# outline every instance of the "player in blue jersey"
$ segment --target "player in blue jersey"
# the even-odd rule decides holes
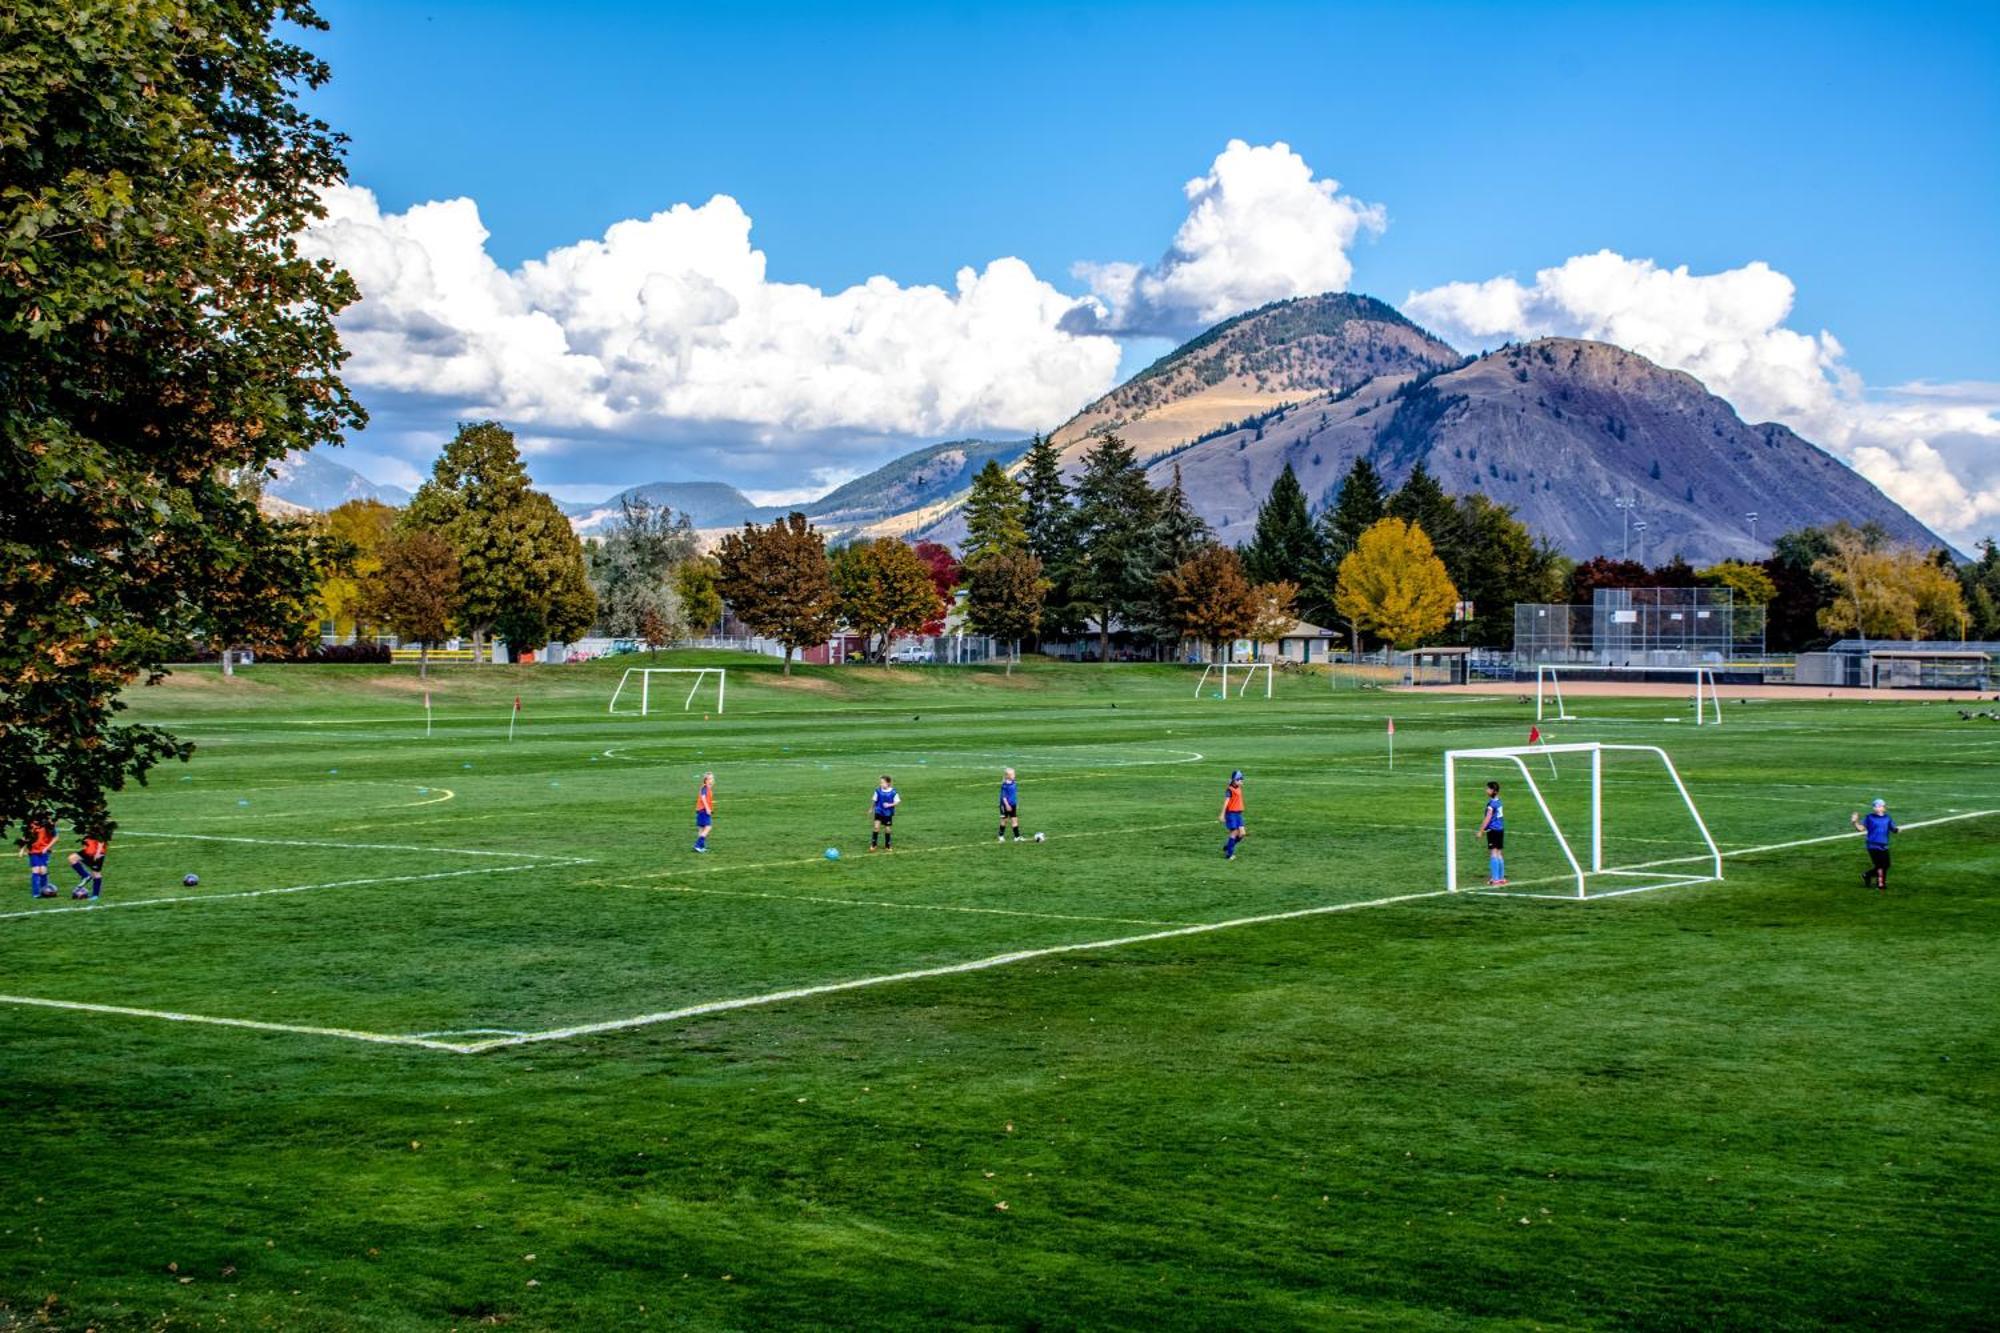
[[[1243,790],[1244,774],[1238,769],[1232,773],[1225,794],[1225,798],[1218,819],[1225,824],[1227,834],[1223,851],[1225,859],[1233,861],[1239,845],[1247,836]]]
[[[1011,822],[1014,840],[1019,842],[1022,838],[1018,816],[1018,794],[1015,769],[1005,768],[999,790],[999,833],[996,841],[1005,842],[1008,828]]]
[[[881,778],[878,788],[873,793],[871,809],[873,818],[870,851],[876,850],[878,837],[883,850],[893,850],[893,820],[896,808],[900,803],[900,796],[894,787],[890,776],[885,774]]]
[[[1879,892],[1886,892],[1886,878],[1890,865],[1890,844],[1892,835],[1899,831],[1898,826],[1888,813],[1886,801],[1876,797],[1867,816],[1851,811],[1850,821],[1855,830],[1863,833],[1871,867],[1863,876],[1863,886],[1873,885]]]
[[[1504,812],[1499,783],[1490,781],[1486,785],[1487,799],[1483,818],[1479,831],[1484,834],[1489,854],[1489,888],[1507,885],[1504,863]]]
[[[696,853],[706,853],[708,836],[713,824],[714,808],[714,778],[712,772],[704,774],[698,790],[695,808],[695,819],[697,834],[693,849]]]

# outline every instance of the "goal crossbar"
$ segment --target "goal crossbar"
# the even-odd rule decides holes
[[[716,714],[724,712],[726,688],[726,668],[691,668],[631,667],[624,672],[607,707],[609,713],[619,713],[619,699],[625,694],[628,684],[635,675],[639,676],[637,713],[641,716],[650,715],[650,688],[652,677],[678,675],[695,677],[683,705],[683,711],[689,711],[707,676],[716,677]],[[628,704],[627,712],[633,711]]]
[[[1536,721],[1549,720],[1545,713],[1546,702],[1553,702],[1555,720],[1567,721],[1578,720],[1568,713],[1561,685],[1562,675],[1581,676],[1587,674],[1611,677],[1661,675],[1691,676],[1694,690],[1694,721],[1697,726],[1706,724],[1711,710],[1714,724],[1721,725],[1722,715],[1714,667],[1696,665],[1617,667],[1577,663],[1537,663],[1536,668]]]
[[[1713,872],[1705,875],[1682,874],[1646,875],[1657,882],[1618,889],[1596,895],[1631,893],[1657,888],[1723,880],[1722,854],[1671,759],[1660,746],[1599,742],[1577,742],[1558,744],[1449,750],[1444,754],[1446,873],[1448,891],[1461,893],[1458,870],[1457,769],[1460,760],[1502,761],[1513,764],[1542,814],[1575,881],[1574,895],[1525,895],[1582,899],[1591,896],[1588,887],[1590,875],[1627,876],[1645,874],[1651,867],[1605,867],[1603,826],[1603,757],[1606,752],[1625,752],[1652,755],[1659,760],[1702,840]],[[1590,823],[1588,849],[1590,867],[1587,872],[1555,817],[1527,760],[1543,755],[1586,754],[1590,757]]]
[[[1268,662],[1247,662],[1239,663],[1226,662],[1206,664],[1192,696],[1199,699],[1210,676],[1217,671],[1221,672],[1222,694],[1228,698],[1230,690],[1230,673],[1232,669],[1242,673],[1242,683],[1238,686],[1236,697],[1243,697],[1254,682],[1256,673],[1260,670],[1264,673],[1265,685],[1264,698],[1273,698],[1273,679],[1272,664]]]

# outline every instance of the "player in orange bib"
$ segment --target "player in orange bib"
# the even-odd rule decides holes
[[[31,897],[36,899],[57,897],[57,891],[49,880],[48,869],[52,850],[57,840],[55,824],[40,817],[31,817],[26,821],[19,852],[27,857],[29,864]]]
[[[697,853],[706,853],[708,836],[713,824],[714,806],[714,778],[712,772],[704,774],[698,790],[695,808],[695,818],[697,834],[693,849]]]
[[[1242,784],[1245,776],[1238,770],[1232,773],[1226,792],[1222,810],[1218,817],[1219,821],[1224,823],[1228,832],[1223,851],[1226,860],[1233,860],[1240,842],[1247,837]]]
[[[71,852],[66,859],[79,881],[70,894],[73,899],[96,901],[101,895],[103,887],[103,867],[108,848],[108,834],[93,833],[83,838],[80,850]]]

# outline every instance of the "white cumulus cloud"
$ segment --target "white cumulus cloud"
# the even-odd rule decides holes
[[[1614,342],[1660,364],[1692,374],[1751,421],[1776,420],[1832,451],[1934,529],[1964,547],[2000,524],[2000,396],[1991,385],[1919,386],[1872,392],[1845,362],[1843,348],[1830,332],[1805,333],[1786,326],[1797,290],[1789,277],[1761,262],[1702,276],[1605,250],[1538,271],[1530,284],[1508,276],[1481,282],[1456,282],[1408,295],[1404,312],[1464,347],[1557,335]]]
[[[1258,147],[1232,139],[1207,172],[1185,183],[1189,210],[1162,259],[1148,266],[1130,262],[1078,263],[1072,273],[1090,286],[1094,300],[1070,314],[1069,328],[1129,335],[1177,336],[1195,332],[1240,312],[1277,299],[1347,289],[1354,271],[1348,252],[1362,232],[1380,233],[1387,224],[1384,209],[1341,194],[1337,180],[1316,177],[1303,158],[1282,141]]]
[[[561,439],[609,431],[631,439],[662,423],[730,422],[782,452],[784,438],[823,440],[829,431],[921,437],[959,431],[1045,429],[1112,384],[1120,356],[1115,341],[1058,327],[1075,302],[1012,257],[958,270],[952,290],[875,278],[838,292],[768,280],[764,254],[750,243],[751,220],[734,199],[718,195],[698,207],[681,204],[505,271],[491,259],[476,205],[469,198],[423,204],[386,214],[368,189],[342,186],[327,193],[328,215],[303,238],[307,252],[335,260],[353,274],[363,297],[341,320],[350,382],[365,389],[422,395]]]

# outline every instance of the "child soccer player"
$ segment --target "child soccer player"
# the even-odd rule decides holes
[[[1018,797],[1015,769],[1005,768],[999,791],[999,834],[997,841],[1006,842],[1006,832],[1011,821],[1015,841],[1022,840],[1018,815]]]
[[[1480,830],[1484,834],[1489,854],[1489,888],[1507,885],[1504,863],[1504,813],[1499,782],[1490,781],[1486,784],[1487,800]]]
[[[80,851],[72,851],[67,858],[68,863],[79,879],[72,892],[72,898],[96,900],[101,896],[103,885],[103,870],[107,847],[107,835],[92,833],[83,838]]]
[[[704,774],[698,789],[695,807],[695,821],[697,833],[693,848],[696,853],[707,852],[706,842],[713,823],[714,801],[714,778],[711,772]]]
[[[26,823],[20,849],[29,861],[31,898],[54,898],[57,891],[49,881],[48,870],[52,848],[57,840],[56,828],[51,822],[32,816]]]
[[[1223,850],[1225,860],[1233,860],[1238,846],[1247,835],[1242,786],[1245,775],[1238,769],[1232,773],[1218,820],[1226,825],[1227,835]]]
[[[885,774],[881,777],[879,786],[873,794],[872,807],[871,851],[875,850],[879,836],[883,850],[893,850],[893,832],[892,825],[895,811],[900,802],[900,796],[892,784],[891,776]]]
[[[1850,812],[1850,821],[1855,830],[1863,833],[1872,868],[1863,875],[1864,887],[1871,883],[1880,892],[1886,892],[1886,878],[1890,863],[1890,836],[1900,830],[1888,813],[1886,801],[1877,797],[1872,803],[1870,813],[1863,817],[1857,812]]]

